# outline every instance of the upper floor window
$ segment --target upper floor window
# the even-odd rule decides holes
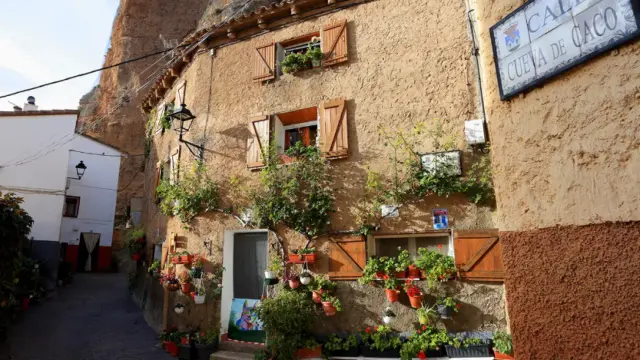
[[[70,196],[66,196],[64,205],[63,210],[63,216],[66,217],[70,217],[77,218],[78,216],[79,211],[80,197]]]

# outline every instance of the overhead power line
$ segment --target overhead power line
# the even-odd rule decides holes
[[[120,66],[137,61],[169,52],[181,47],[188,46],[185,44],[170,49],[166,49],[161,51],[126,60],[122,62],[114,64],[97,69],[75,75],[66,78],[43,84],[11,93],[0,96],[0,99],[8,97],[30,91],[52,85],[67,81],[101,71]]]

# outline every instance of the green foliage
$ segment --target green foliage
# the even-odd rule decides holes
[[[314,279],[314,281],[312,287],[313,290],[318,290],[333,291],[336,289],[337,285],[336,283],[328,279],[321,275],[317,275]]]
[[[312,64],[311,58],[307,57],[306,54],[296,53],[291,53],[286,56],[281,63],[282,70],[285,74],[289,74],[297,72],[304,69],[311,68]]]
[[[154,260],[150,266],[148,268],[148,272],[153,273],[157,272],[160,270],[160,266],[161,266],[160,260]]]
[[[331,295],[327,292],[323,292],[322,297],[322,302],[331,302],[338,312],[342,312],[342,308],[341,301],[336,297]]]
[[[163,116],[160,120],[160,125],[163,129],[164,130],[170,130],[172,126],[172,121],[169,115],[174,112],[173,111],[174,109],[174,105],[175,104],[172,103],[168,104]]]
[[[357,347],[358,343],[356,336],[352,334],[345,338],[338,337],[336,334],[331,334],[327,339],[323,346],[325,350],[330,352],[339,351],[347,351],[352,348]]]
[[[332,180],[329,170],[329,163],[320,156],[319,148],[313,147],[304,147],[299,141],[295,146],[289,149],[286,154],[291,157],[295,157],[296,161],[286,165],[279,165],[277,151],[274,145],[270,148],[266,167],[262,169],[260,176],[261,186],[253,190],[250,195],[256,226],[274,228],[279,224],[283,224],[307,237],[314,237],[324,233],[328,229],[330,222],[330,215],[334,210],[333,190],[330,186]]]
[[[361,335],[362,342],[371,349],[381,351],[399,348],[402,344],[400,337],[392,331],[390,327],[382,325],[371,328],[372,327],[367,327]]]
[[[427,322],[429,323],[438,317],[438,313],[436,309],[436,305],[434,305],[430,307],[428,307],[423,303],[421,308],[415,309],[419,319],[423,319]]]
[[[493,340],[494,348],[499,352],[503,354],[512,355],[513,351],[512,336],[504,331],[498,331],[494,333]]]
[[[308,330],[314,318],[315,310],[314,305],[307,293],[295,291],[280,291],[276,297],[264,299],[256,309],[256,315],[263,322],[264,329],[267,333],[269,352],[279,360],[290,360],[294,358],[293,354],[296,350],[305,347],[309,339]]]
[[[422,270],[428,282],[428,287],[433,288],[438,282],[447,281],[456,272],[454,259],[450,256],[441,253],[437,251],[426,249],[428,248],[418,248],[418,257],[415,262],[415,265]]]
[[[267,351],[263,349],[262,349],[257,352],[256,352],[254,356],[254,360],[267,360],[271,359],[271,354]]]
[[[390,290],[398,290],[399,286],[399,282],[395,277],[391,276],[386,276],[386,278],[384,281],[384,288]]]
[[[367,262],[363,271],[363,275],[357,280],[361,284],[370,284],[373,280],[377,279],[376,273],[379,272],[385,271],[386,262],[388,258],[384,257],[380,258],[374,257],[370,257]]]
[[[401,251],[397,257],[393,259],[395,266],[396,272],[405,271],[411,264],[411,259],[408,250],[403,250],[399,247],[398,246],[398,250],[402,250]]]
[[[216,326],[210,326],[204,331],[196,332],[190,336],[194,339],[196,344],[209,345],[218,343],[220,333]]]
[[[145,232],[143,228],[132,228],[127,232],[125,236],[128,249],[130,254],[137,254],[141,252],[145,247]]]
[[[480,345],[488,343],[486,342],[488,341],[478,338],[462,338],[451,336],[448,341],[447,344],[456,348],[467,348],[468,346],[475,345]]]
[[[400,353],[402,360],[410,360],[417,356],[421,351],[436,350],[441,346],[442,346],[449,341],[449,337],[446,331],[441,329],[437,329],[432,327],[422,326],[416,333],[412,334],[402,346]]]
[[[272,271],[277,276],[281,276],[282,273],[284,269],[284,266],[282,261],[279,257],[275,251],[270,251],[269,256],[269,263],[267,267],[267,271]]]
[[[439,305],[443,305],[447,307],[452,309],[453,311],[458,312],[458,303],[451,297],[440,297],[438,298],[437,299],[437,304]]]
[[[145,131],[144,150],[145,159],[149,158],[150,153],[152,145],[153,137],[155,131],[156,115],[157,117],[156,109],[152,109],[149,113],[145,127]]]
[[[214,210],[218,207],[220,200],[219,185],[206,175],[206,169],[202,165],[197,165],[190,171],[185,173],[179,182],[172,183],[168,180],[162,180],[156,190],[159,198],[161,199],[160,205],[160,209],[163,214],[170,216],[177,215],[184,224],[188,224],[196,215]]]

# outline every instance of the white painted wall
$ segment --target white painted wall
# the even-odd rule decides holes
[[[5,116],[0,116],[0,192],[13,191],[25,199],[23,207],[34,219],[31,235],[35,240],[58,241],[60,233],[69,151],[73,139],[77,114],[65,115]]]
[[[82,160],[87,168],[81,180],[69,180],[69,187],[66,195],[80,197],[78,218],[62,217],[62,229],[60,233],[60,242],[78,246],[80,239],[80,233],[85,232],[101,233],[99,247],[111,246],[113,232],[119,171],[121,159],[121,152],[82,135],[77,135],[71,144],[71,150],[69,154],[67,177],[77,177],[75,166]],[[101,155],[85,154],[86,153],[102,154]]]

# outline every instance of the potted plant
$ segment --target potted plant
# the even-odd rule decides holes
[[[370,357],[379,358],[383,357],[398,358],[400,354],[400,350],[402,342],[399,336],[392,331],[390,327],[382,325],[381,326],[367,327],[361,335],[362,344],[361,345],[361,352],[364,357]]]
[[[162,343],[165,350],[172,356],[177,356],[178,352],[178,343],[180,336],[175,327],[170,330],[165,330],[160,334],[158,338]]]
[[[304,341],[300,348],[294,352],[294,359],[303,359],[322,358],[322,346],[315,340],[310,338]]]
[[[337,286],[335,282],[329,280],[322,276],[316,276],[314,281],[314,285],[312,291],[312,301],[316,303],[321,303],[323,293],[329,293],[335,290]]]
[[[150,266],[148,268],[148,272],[150,275],[155,277],[159,275],[160,271],[160,260],[154,260]]]
[[[269,283],[268,285],[273,285],[277,283],[278,276],[282,273],[283,269],[283,264],[281,259],[272,251],[269,258],[269,263],[265,272],[265,279],[270,279],[268,280],[277,279],[273,284]]]
[[[415,280],[419,280],[421,277],[421,271],[416,264],[410,264],[408,268],[408,277]]]
[[[422,325],[429,325],[433,320],[434,319],[439,316],[438,312],[436,310],[436,305],[430,306],[432,307],[426,307],[423,303],[421,307],[416,309],[416,312],[418,316],[419,322]]]
[[[453,298],[449,297],[439,297],[437,300],[437,308],[441,318],[444,319],[450,319],[454,311],[455,312],[459,312],[460,304],[456,302]]]
[[[400,252],[397,257],[392,260],[395,267],[395,278],[406,278],[406,271],[408,267],[409,267],[411,263],[410,256],[409,252],[406,250],[402,250],[401,247],[397,247]]]
[[[139,261],[141,258],[141,253],[145,246],[145,233],[143,229],[135,229],[127,234],[127,245],[129,252],[131,256],[134,261]]]
[[[383,321],[385,324],[389,324],[396,316],[396,314],[392,311],[390,307],[388,307],[384,310],[383,315]]]
[[[312,46],[315,42],[313,42],[309,44],[308,49],[305,55],[311,60],[312,67],[317,67],[321,66],[321,63],[323,55],[321,48],[318,46]]]
[[[219,344],[219,332],[213,325],[204,331],[197,332],[195,336],[194,347],[195,347],[196,357],[199,360],[209,360],[211,355],[212,354],[217,351]]]
[[[407,279],[405,282],[404,288],[409,298],[411,306],[416,309],[422,307],[423,294],[421,290],[415,285],[413,281]]]
[[[316,259],[316,249],[314,248],[303,248],[305,249],[300,249],[298,253],[301,255],[301,262],[311,264],[315,263]]]
[[[357,280],[362,284],[367,284],[371,283],[375,280],[384,278],[385,272],[385,265],[388,258],[384,257],[382,258],[372,257],[367,260],[367,262],[363,272],[363,276]]]
[[[166,288],[170,291],[178,291],[180,288],[180,283],[178,279],[176,278],[174,273],[168,273],[170,274],[163,275],[160,281],[163,285]]]
[[[501,359],[514,360],[513,351],[512,336],[504,331],[496,331],[493,336],[493,343],[494,357],[497,359]]]
[[[415,262],[416,266],[422,270],[423,277],[427,279],[429,288],[435,287],[437,283],[447,281],[454,277],[456,269],[455,268],[455,263],[453,257],[441,253],[437,251],[430,250],[425,248],[418,248],[418,257]]]
[[[292,74],[301,70],[307,69],[312,66],[311,60],[305,54],[299,53],[290,53],[284,58],[280,65],[281,65],[282,71],[286,74]]]
[[[288,261],[291,263],[298,264],[296,263],[301,263],[302,259],[302,255],[298,252],[301,250],[297,249],[292,249],[288,255]]]
[[[450,358],[462,358],[485,357],[491,357],[490,341],[477,338],[466,338],[462,339],[457,337],[451,337],[447,344],[445,345],[447,356]]]
[[[300,275],[300,281],[303,285],[307,285],[311,283],[312,279],[312,275],[306,270],[304,270]]]
[[[341,338],[335,334],[331,334],[324,343],[323,347],[326,351],[330,353],[332,357],[357,357],[359,353],[358,350],[358,341],[355,335],[352,334],[345,338]]]
[[[390,302],[396,302],[399,300],[399,296],[400,292],[398,289],[399,286],[397,280],[393,277],[388,277],[384,282],[384,286],[387,299]]]
[[[202,286],[196,286],[195,291],[193,294],[193,299],[195,304],[204,304],[206,300],[206,289]]]
[[[180,264],[187,265],[191,263],[192,261],[192,255],[187,251],[183,251],[179,253],[175,253],[171,255],[171,259],[173,264]]]
[[[327,293],[322,293],[322,304],[325,315],[330,316],[334,316],[338,312],[342,311],[341,303],[339,299]]]
[[[179,280],[181,284],[181,289],[184,294],[189,294],[191,290],[191,282],[192,280],[190,274],[185,270],[179,274]]]
[[[435,328],[423,325],[407,338],[400,351],[400,356],[401,360],[410,360],[416,357],[421,359],[445,357],[445,349],[444,344],[450,339],[445,330]]]
[[[193,353],[192,348],[194,335],[190,333],[186,332],[181,334],[182,336],[178,345],[178,353],[177,357],[182,360],[197,360]]]
[[[182,314],[184,312],[185,308],[185,306],[184,305],[180,303],[176,303],[174,307],[174,312],[177,314]]]
[[[286,276],[285,277],[285,281],[287,281],[291,289],[297,289],[300,285],[300,280],[298,275],[294,273],[291,273]]]
[[[190,274],[193,279],[199,279],[203,277],[204,269],[204,261],[202,257],[196,255],[196,256],[193,257],[192,267],[190,271]]]

